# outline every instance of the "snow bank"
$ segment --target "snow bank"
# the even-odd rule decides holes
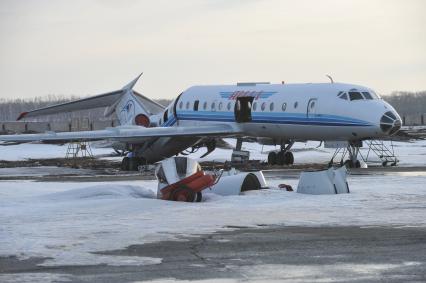
[[[426,206],[426,176],[421,173],[408,176],[363,176],[349,177],[348,181],[351,188],[351,194],[325,195],[305,195],[276,189],[246,192],[244,195],[223,197],[206,193],[204,203],[179,203],[153,199],[157,185],[155,181],[137,181],[98,183],[64,183],[18,182],[0,182],[0,255],[17,255],[23,258],[33,256],[53,258],[42,264],[50,265],[108,264],[113,265],[142,264],[156,264],[162,259],[108,256],[93,254],[93,252],[118,249],[131,245],[171,239],[185,235],[214,232],[228,226],[284,225],[295,226],[345,225],[361,225],[426,226],[426,219],[424,213]],[[277,187],[279,183],[287,183],[297,188],[297,179],[282,180],[275,178],[267,180],[271,186]]]

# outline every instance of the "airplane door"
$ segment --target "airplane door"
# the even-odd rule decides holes
[[[309,100],[307,107],[307,116],[308,118],[313,117],[316,115],[316,111],[318,102],[316,98],[313,98]]]
[[[252,103],[254,99],[254,97],[238,97],[236,101],[234,109],[235,117],[236,122],[240,123],[247,122],[251,122],[252,120],[251,111],[252,107]]]

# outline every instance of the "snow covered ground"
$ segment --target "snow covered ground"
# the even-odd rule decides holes
[[[211,194],[205,194],[205,201],[201,203],[184,203],[163,201],[154,199],[156,185],[155,181],[134,181],[106,183],[68,183],[16,181],[0,182],[0,256],[16,255],[21,258],[34,257],[51,257],[41,265],[84,265],[88,264],[135,265],[155,264],[161,262],[161,258],[148,258],[98,255],[91,252],[119,249],[131,245],[176,238],[180,235],[191,235],[216,231],[231,226],[250,226],[275,224],[292,226],[345,225],[362,225],[426,226],[426,219],[424,213],[426,206],[426,176],[421,173],[408,176],[358,176],[348,178],[352,194],[328,195],[306,195],[274,189],[248,192],[240,196],[222,197]],[[288,180],[274,178],[268,181],[273,188],[284,182],[296,187],[298,181],[294,179]]]
[[[68,144],[62,145],[45,144],[35,143],[26,143],[22,144],[5,146],[0,146],[0,160],[12,161],[30,159],[37,159],[60,158],[64,158],[67,152]],[[114,153],[113,149],[109,148],[101,148],[91,147],[94,155],[104,155]]]
[[[57,158],[61,158],[65,157],[68,145],[30,144],[32,143],[8,146],[0,146],[0,160],[12,161],[30,159]],[[399,166],[409,166],[424,165],[426,162],[426,140],[419,140],[412,142],[394,142],[395,152],[400,161]],[[331,158],[334,152],[334,149],[326,149],[322,146],[318,148],[319,143],[310,141],[306,143],[296,143],[292,148],[294,155],[296,164],[307,163],[327,163]],[[279,148],[274,146],[263,146],[256,143],[243,143],[243,150],[249,150],[251,159],[266,161],[269,151]],[[213,153],[202,159],[198,158],[205,153],[205,149],[200,149],[199,151],[190,155],[190,157],[195,158],[201,161],[216,161],[223,162],[230,159],[232,152],[230,149],[216,149]],[[94,145],[91,148],[95,156],[103,156],[115,153],[111,148],[104,148]],[[101,158],[112,160],[119,161],[123,158],[118,156],[116,157],[103,157]],[[236,139],[224,139],[230,144],[235,146]],[[368,148],[362,148],[360,153],[364,156],[367,155]],[[373,158],[370,160],[379,160]]]
[[[0,256],[14,255],[20,258],[37,257],[49,257],[41,264],[46,266],[99,264],[118,265],[143,265],[161,263],[161,258],[132,257],[99,255],[92,252],[125,248],[129,245],[172,239],[180,236],[213,232],[231,226],[282,225],[295,226],[342,225],[391,225],[396,227],[413,226],[426,226],[426,172],[414,172],[390,176],[349,176],[350,194],[313,196],[283,191],[276,188],[281,182],[297,187],[297,179],[282,179],[278,176],[267,180],[273,189],[249,192],[239,196],[222,197],[205,193],[205,201],[201,203],[181,203],[162,201],[154,198],[156,187],[156,181],[84,182],[66,182],[0,181]],[[35,158],[64,157],[66,146],[35,144],[24,144],[0,148],[0,160],[11,160]],[[425,165],[426,141],[418,141],[414,143],[395,143],[403,166]],[[295,145],[295,157],[297,163],[328,162],[332,150],[316,149],[317,143]],[[250,151],[253,159],[266,158],[266,152],[275,147],[263,147],[248,143],[244,147]],[[209,156],[209,160],[223,160],[229,158],[231,151],[219,149]],[[94,149],[96,155],[110,153],[111,149]],[[192,157],[201,155],[201,151]]]

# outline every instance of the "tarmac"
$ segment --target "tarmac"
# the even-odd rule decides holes
[[[314,281],[331,282],[426,282],[426,228],[404,227],[260,227],[256,229],[240,227],[228,227],[234,230],[164,242],[130,246],[125,250],[106,251],[102,254],[115,255],[158,257],[163,259],[161,264],[141,266],[108,266],[104,265],[43,267],[36,265],[44,260],[37,257],[20,261],[13,257],[0,258],[0,274],[9,274],[17,276],[27,273],[36,274],[67,274],[64,278],[73,282],[128,282],[173,279],[178,280],[193,280],[232,279],[237,281],[278,282],[310,282]]]

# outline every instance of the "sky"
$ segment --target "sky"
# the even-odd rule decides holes
[[[360,84],[371,87],[381,94],[388,94],[395,90],[421,91],[426,89],[426,0],[300,0],[296,1],[276,0],[159,0],[153,1],[123,0],[119,1],[107,0],[0,0],[0,98],[27,98],[52,94],[61,95],[95,95],[119,89],[143,72],[143,76],[136,86],[136,90],[151,98],[173,98],[192,85],[221,84],[233,84],[237,82],[264,81],[279,83],[329,82],[325,74],[330,74],[335,81]]]

